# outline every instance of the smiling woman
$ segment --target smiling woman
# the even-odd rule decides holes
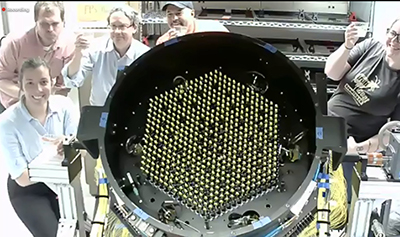
[[[345,42],[337,51],[330,55],[326,63],[325,72],[329,78],[339,81],[339,85],[334,93],[328,103],[328,114],[332,116],[343,117],[346,121],[348,138],[347,143],[348,149],[348,153],[353,154],[374,152],[379,149],[378,144],[378,134],[380,129],[390,120],[400,120],[400,44],[399,40],[400,26],[400,19],[397,19],[390,24],[385,38],[382,42],[372,38],[368,39],[356,44],[358,40],[357,26],[351,24],[347,29],[345,35]],[[344,175],[348,184],[348,201],[351,201],[351,182],[353,163],[343,163]]]
[[[355,45],[358,39],[357,34],[358,28],[351,24],[346,31],[345,44],[341,47],[328,58],[325,69],[325,72],[331,79],[340,81],[339,86],[328,103],[329,111],[331,115],[343,117],[347,120],[348,126],[348,135],[354,138],[355,142],[353,146],[349,147],[349,151],[368,151],[372,152],[376,150],[378,145],[376,137],[381,127],[386,123],[388,119],[396,120],[400,120],[400,108],[398,98],[400,91],[400,72],[400,44],[398,36],[400,32],[400,20],[395,20],[390,26],[383,43],[371,38],[359,43]]]
[[[7,186],[11,203],[18,216],[33,235],[46,237],[56,236],[60,216],[57,195],[43,183],[32,182],[29,177],[28,166],[32,161],[40,157],[51,158],[52,154],[61,153],[60,149],[62,145],[61,140],[53,147],[54,151],[44,150],[46,143],[41,139],[45,135],[51,135],[57,137],[76,134],[79,117],[74,108],[72,101],[67,97],[50,94],[55,81],[51,79],[50,69],[47,63],[41,58],[33,58],[25,61],[20,70],[19,83],[21,87],[20,100],[0,115],[0,157],[4,159],[9,176]]]
[[[50,74],[50,68],[47,63],[43,60],[39,58],[35,58],[30,60],[25,61],[22,66],[20,72],[19,82],[21,87],[20,95],[24,95],[25,103],[30,113],[37,114],[42,114],[46,116],[47,102],[51,93],[52,87],[54,84],[54,79],[51,79]],[[45,117],[38,119],[43,125]]]

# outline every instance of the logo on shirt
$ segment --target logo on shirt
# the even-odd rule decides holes
[[[371,93],[380,88],[381,81],[376,74],[373,80],[371,80],[363,74],[361,73],[360,73],[351,81],[354,86],[352,86],[348,83],[344,84],[344,88],[347,93],[352,96],[353,100],[357,103],[358,106],[361,106],[369,102],[370,100],[368,93]]]

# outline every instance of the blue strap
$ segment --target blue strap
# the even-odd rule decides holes
[[[168,46],[173,44],[178,43],[179,39],[178,41],[178,38],[173,38],[169,40],[164,43],[165,46]]]
[[[266,217],[252,224],[254,229],[257,229],[262,227],[271,222],[271,219],[268,217]]]
[[[108,179],[106,178],[100,178],[99,180],[99,184],[107,184],[108,183]]]
[[[272,53],[276,53],[277,51],[277,49],[273,46],[267,43],[264,45],[264,48],[271,52]]]
[[[324,179],[329,180],[329,175],[324,173],[319,173],[318,178],[319,179]]]
[[[329,189],[330,188],[330,184],[328,183],[318,183],[318,188],[324,188]]]
[[[139,208],[136,208],[134,211],[135,214],[142,219],[145,220],[149,217],[149,215]]]

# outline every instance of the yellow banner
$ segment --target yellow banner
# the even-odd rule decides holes
[[[77,17],[78,22],[91,22],[106,21],[107,18],[110,10],[115,6],[114,4],[106,3],[78,3],[77,6]]]
[[[130,6],[135,10],[139,12],[140,10],[140,6],[141,2],[137,1],[129,1],[127,2],[104,2],[100,3],[92,2],[81,2],[76,4],[77,8],[77,18],[78,22],[100,22],[98,21],[106,22],[109,12],[113,7],[115,7],[119,5],[123,5],[125,4]]]

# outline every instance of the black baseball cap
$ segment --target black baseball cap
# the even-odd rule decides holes
[[[176,7],[181,9],[188,8],[193,10],[194,8],[193,3],[190,1],[185,2],[187,1],[180,2],[178,1],[169,1],[171,2],[166,2],[162,8],[162,11],[166,11],[166,9],[168,5],[172,5]]]

